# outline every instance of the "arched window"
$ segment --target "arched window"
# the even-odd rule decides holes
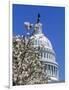
[[[48,66],[49,73],[52,77],[53,75],[53,66],[51,65]]]
[[[49,60],[50,58],[50,53],[49,55]]]
[[[48,69],[50,70],[50,65],[48,65]]]
[[[35,40],[34,43],[34,45],[37,45],[37,40]]]
[[[41,59],[43,57],[43,53],[41,51]]]
[[[47,70],[47,64],[45,64],[45,70]]]
[[[47,58],[47,51],[45,54],[45,58]]]
[[[44,69],[47,74],[47,65],[46,63]]]
[[[46,53],[44,51],[44,59],[46,57]]]
[[[48,57],[49,60],[49,52],[47,57]]]
[[[50,54],[50,59],[52,59],[52,54]]]
[[[48,52],[47,54],[47,59],[48,57]]]
[[[50,76],[50,65],[48,65],[48,73]]]

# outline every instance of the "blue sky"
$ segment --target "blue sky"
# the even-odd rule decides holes
[[[56,55],[57,61],[59,65],[59,79],[61,80],[65,80],[65,9],[64,7],[60,7],[46,6],[39,6],[25,5],[13,4],[13,12],[12,10],[13,14],[12,13],[13,17],[13,35],[26,35],[27,33],[27,31],[24,26],[24,22],[27,21],[28,21],[34,24],[36,21],[38,13],[40,13],[41,18],[40,19],[40,20],[43,25],[43,30],[42,30],[44,34],[48,37],[51,42],[56,53]]]

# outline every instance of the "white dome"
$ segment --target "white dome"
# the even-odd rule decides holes
[[[45,34],[36,34],[30,37],[32,38],[29,39],[32,39],[34,43],[35,42],[37,39],[37,44],[33,43],[35,44],[33,45],[38,45],[38,46],[47,48],[52,49],[53,49],[52,46],[52,45],[49,39],[45,36],[43,35]]]

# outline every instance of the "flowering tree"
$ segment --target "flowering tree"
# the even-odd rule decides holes
[[[36,84],[40,84],[47,83],[46,74],[45,75],[44,69],[39,59],[40,56],[39,51],[39,46],[37,49],[32,46],[32,41],[31,40],[26,38],[27,37],[20,37],[16,38],[13,38],[13,56],[12,54],[13,60],[12,65],[13,75],[13,79],[12,77],[13,81],[13,85],[21,85]]]

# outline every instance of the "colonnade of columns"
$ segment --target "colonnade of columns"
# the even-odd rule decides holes
[[[50,59],[55,61],[55,55],[51,53],[47,52],[41,52],[41,56],[40,54],[41,58],[45,58]]]
[[[53,76],[57,78],[58,78],[58,68],[56,66],[48,64],[45,64],[45,71],[47,74],[48,75]]]

